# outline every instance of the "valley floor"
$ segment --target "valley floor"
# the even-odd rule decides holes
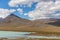
[[[0,31],[13,31],[26,32],[35,32],[37,33],[33,33],[29,34],[32,35],[43,36],[60,36],[60,27],[53,26],[49,25],[51,26],[41,27],[30,27],[26,26],[18,27],[0,27]],[[60,40],[60,39],[41,39],[37,38],[33,39],[29,38],[29,39],[22,38],[14,39],[3,39],[5,38],[1,39],[0,40]]]
[[[6,27],[0,27],[0,30],[3,31],[13,31],[26,32],[37,32],[34,34],[30,34],[33,35],[40,35],[53,36],[60,36],[60,27],[53,26],[49,25],[51,26],[41,27],[30,27],[26,26],[18,27],[8,27],[10,26]]]

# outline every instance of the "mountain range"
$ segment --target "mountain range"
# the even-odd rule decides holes
[[[60,19],[39,19],[39,20],[33,20],[32,22],[31,20],[25,19],[24,18],[21,18],[13,14],[12,14],[6,17],[5,19],[3,19],[2,18],[0,19],[0,30],[22,30],[22,31],[26,30],[27,31],[30,30],[31,31],[34,30],[34,31],[39,31],[41,29],[42,30],[42,27],[44,29],[45,28],[45,29],[48,28],[49,29],[51,26],[55,27],[56,26],[56,27],[59,27],[60,26]],[[38,30],[38,29],[40,29]],[[49,28],[48,28],[49,27]]]

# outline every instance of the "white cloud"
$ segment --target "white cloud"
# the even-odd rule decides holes
[[[27,7],[31,7],[33,2],[38,2],[42,0],[10,0],[8,4],[10,7],[18,7],[18,5],[22,5],[20,4],[27,6]]]
[[[17,5],[23,2],[25,2],[25,0],[12,0],[7,4],[10,4],[8,5],[12,7],[19,6]]]
[[[10,0],[8,3],[9,6],[12,7],[19,7],[17,6],[22,4],[26,6],[27,4],[28,7],[32,7],[31,6],[33,2],[37,2],[48,1],[52,1],[50,0]]]
[[[58,14],[59,13],[55,14],[57,10],[58,12],[60,9],[60,0],[55,0],[55,2],[52,0],[12,0],[8,3],[10,7],[18,7],[18,5],[23,4],[24,5],[28,5],[26,6],[31,7],[32,3],[34,2],[38,2],[36,6],[35,10],[31,11],[27,14],[23,14],[26,15],[28,15],[31,19],[36,20],[34,19],[39,19],[52,18],[56,18],[60,17],[60,15],[59,17],[60,13]]]
[[[25,13],[23,14],[26,16],[29,14]]]
[[[23,14],[23,9],[19,8],[16,10],[21,14]]]
[[[32,1],[34,0],[12,0],[8,3],[10,7],[18,7],[18,5],[23,4],[24,5],[31,6],[32,5]]]
[[[36,6],[35,10],[31,11],[28,14],[29,17],[32,18],[34,21],[35,19],[46,19],[46,18],[60,18],[60,13],[59,14],[57,13],[57,14],[55,14],[56,13],[56,11],[59,11],[60,10],[60,1],[59,0],[56,0],[56,2],[54,2],[50,0],[50,1],[41,1],[41,2],[38,2],[38,4]],[[58,14],[58,15],[57,14]]]
[[[0,8],[0,17],[5,18],[6,17],[15,11],[14,9],[10,9],[10,10],[2,8]]]

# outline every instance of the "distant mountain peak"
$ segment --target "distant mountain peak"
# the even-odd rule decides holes
[[[20,18],[20,17],[14,14],[10,14],[9,16],[14,16],[18,18]]]

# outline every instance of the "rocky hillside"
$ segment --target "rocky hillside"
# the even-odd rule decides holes
[[[17,16],[13,14],[10,15],[4,19],[0,22],[0,26],[16,26],[27,25],[30,23],[30,20],[24,19]]]
[[[56,24],[54,25],[59,24],[60,26],[60,20],[58,19],[43,19],[35,20],[31,21],[26,19],[21,18],[13,14],[10,15],[4,19],[2,19],[4,20],[0,19],[0,27],[6,27],[4,26],[11,27],[16,27],[21,26],[19,27],[24,26],[26,26],[24,25],[31,27],[47,27],[48,25],[52,25]],[[59,21],[58,22],[58,20],[59,20]],[[56,23],[55,24],[55,22],[56,22]]]
[[[19,17],[13,14],[10,15],[4,19],[1,20],[0,18],[0,30],[4,30],[13,31],[32,31],[35,32],[33,31],[41,32],[39,31],[50,32],[60,32],[59,29],[60,31],[60,19],[45,19],[33,20],[33,21],[22,18]],[[56,30],[55,31],[55,29],[56,29]]]

